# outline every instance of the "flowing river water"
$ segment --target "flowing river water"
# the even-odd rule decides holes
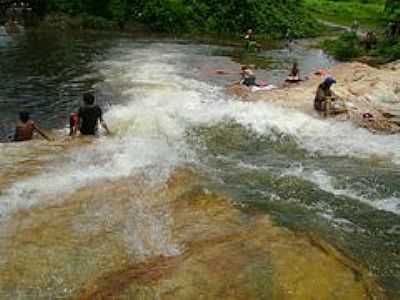
[[[4,142],[12,130],[18,110],[29,110],[36,121],[58,138],[55,142],[35,141],[20,144],[0,143],[0,299],[400,299],[400,141],[398,136],[379,136],[348,124],[322,120],[307,114],[266,103],[248,103],[228,96],[224,91],[224,85],[234,80],[236,76],[214,76],[212,69],[239,69],[232,48],[167,40],[137,39],[109,35],[74,33],[29,32],[11,37],[0,32],[0,134]],[[95,90],[99,104],[105,109],[105,118],[115,134],[110,137],[68,139],[66,126],[69,113],[77,109],[83,91]],[[335,64],[319,50],[296,47],[291,53],[286,50],[266,51],[259,56],[269,64],[257,74],[275,83],[284,78],[292,60],[296,59],[305,72]]]

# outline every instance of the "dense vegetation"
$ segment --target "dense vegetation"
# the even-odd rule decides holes
[[[400,1],[396,0],[316,0],[306,0],[306,5],[314,4],[313,12],[318,18],[348,26],[353,29],[347,31],[342,34],[335,40],[330,39],[323,42],[322,46],[337,58],[341,60],[350,60],[362,57],[372,62],[379,63],[400,59]],[[322,13],[318,8],[325,4],[327,10]],[[359,26],[352,26],[356,19]]]
[[[305,0],[305,4],[309,11],[311,11],[317,18],[337,24],[346,26],[350,26],[356,19],[362,28],[371,28],[375,27],[381,23],[384,16],[384,0],[310,0]]]
[[[170,32],[196,32],[241,33],[248,28],[253,28],[259,33],[278,38],[289,32],[295,37],[308,36],[318,31],[318,25],[308,14],[303,4],[303,0],[243,0],[239,1],[225,0],[50,0],[46,1],[40,0],[42,6],[41,11],[48,13],[61,13],[73,16],[79,16],[84,18],[88,24],[97,25],[113,23],[122,27],[128,22],[136,22],[144,24],[152,30]]]

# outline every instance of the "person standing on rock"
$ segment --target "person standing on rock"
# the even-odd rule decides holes
[[[330,101],[334,100],[333,99],[333,94],[331,90],[332,85],[336,83],[336,80],[330,76],[328,76],[319,86],[317,90],[314,102],[314,107],[318,112],[326,114],[325,115],[325,116],[329,113],[330,105]]]

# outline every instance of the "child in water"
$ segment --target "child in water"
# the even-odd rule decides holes
[[[109,129],[103,118],[103,114],[101,108],[95,104],[95,96],[91,93],[85,93],[83,96],[83,103],[84,105],[80,107],[78,113],[72,113],[70,116],[70,136],[76,135],[79,131],[81,135],[97,135],[98,131],[98,123],[103,127],[107,134],[111,134]]]
[[[249,66],[245,65],[241,67],[241,84],[248,86],[246,87],[256,86],[256,77],[254,73]]]
[[[16,142],[27,141],[32,139],[33,137],[34,132],[36,131],[44,138],[49,141],[53,140],[47,136],[30,118],[30,114],[27,112],[20,112],[19,115],[19,121],[16,127],[14,136],[13,140]]]

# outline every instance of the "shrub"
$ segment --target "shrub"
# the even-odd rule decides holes
[[[375,49],[375,54],[382,57],[386,62],[392,61],[400,59],[400,43],[399,41],[395,42],[393,42],[385,40],[378,44],[378,46],[376,50]]]
[[[111,29],[113,28],[114,24],[113,22],[102,17],[87,15],[85,14],[81,16],[81,25],[83,28],[104,30]]]
[[[71,15],[85,15],[85,27],[103,28],[110,26],[105,20],[111,20],[122,25],[129,19],[140,22],[157,31],[176,32],[195,32],[242,33],[249,28],[255,29],[257,33],[274,37],[283,37],[288,32],[294,37],[310,36],[318,31],[318,24],[308,13],[303,5],[303,0],[243,0],[239,1],[225,0],[49,0],[47,7],[50,11],[65,13]],[[97,19],[88,16],[102,17],[102,19]]]
[[[327,52],[331,54],[336,58],[343,61],[347,61],[361,56],[364,52],[363,47],[362,49],[361,42],[356,33],[352,32],[346,32],[341,35],[338,39],[334,40],[330,40],[323,42],[322,46]]]

